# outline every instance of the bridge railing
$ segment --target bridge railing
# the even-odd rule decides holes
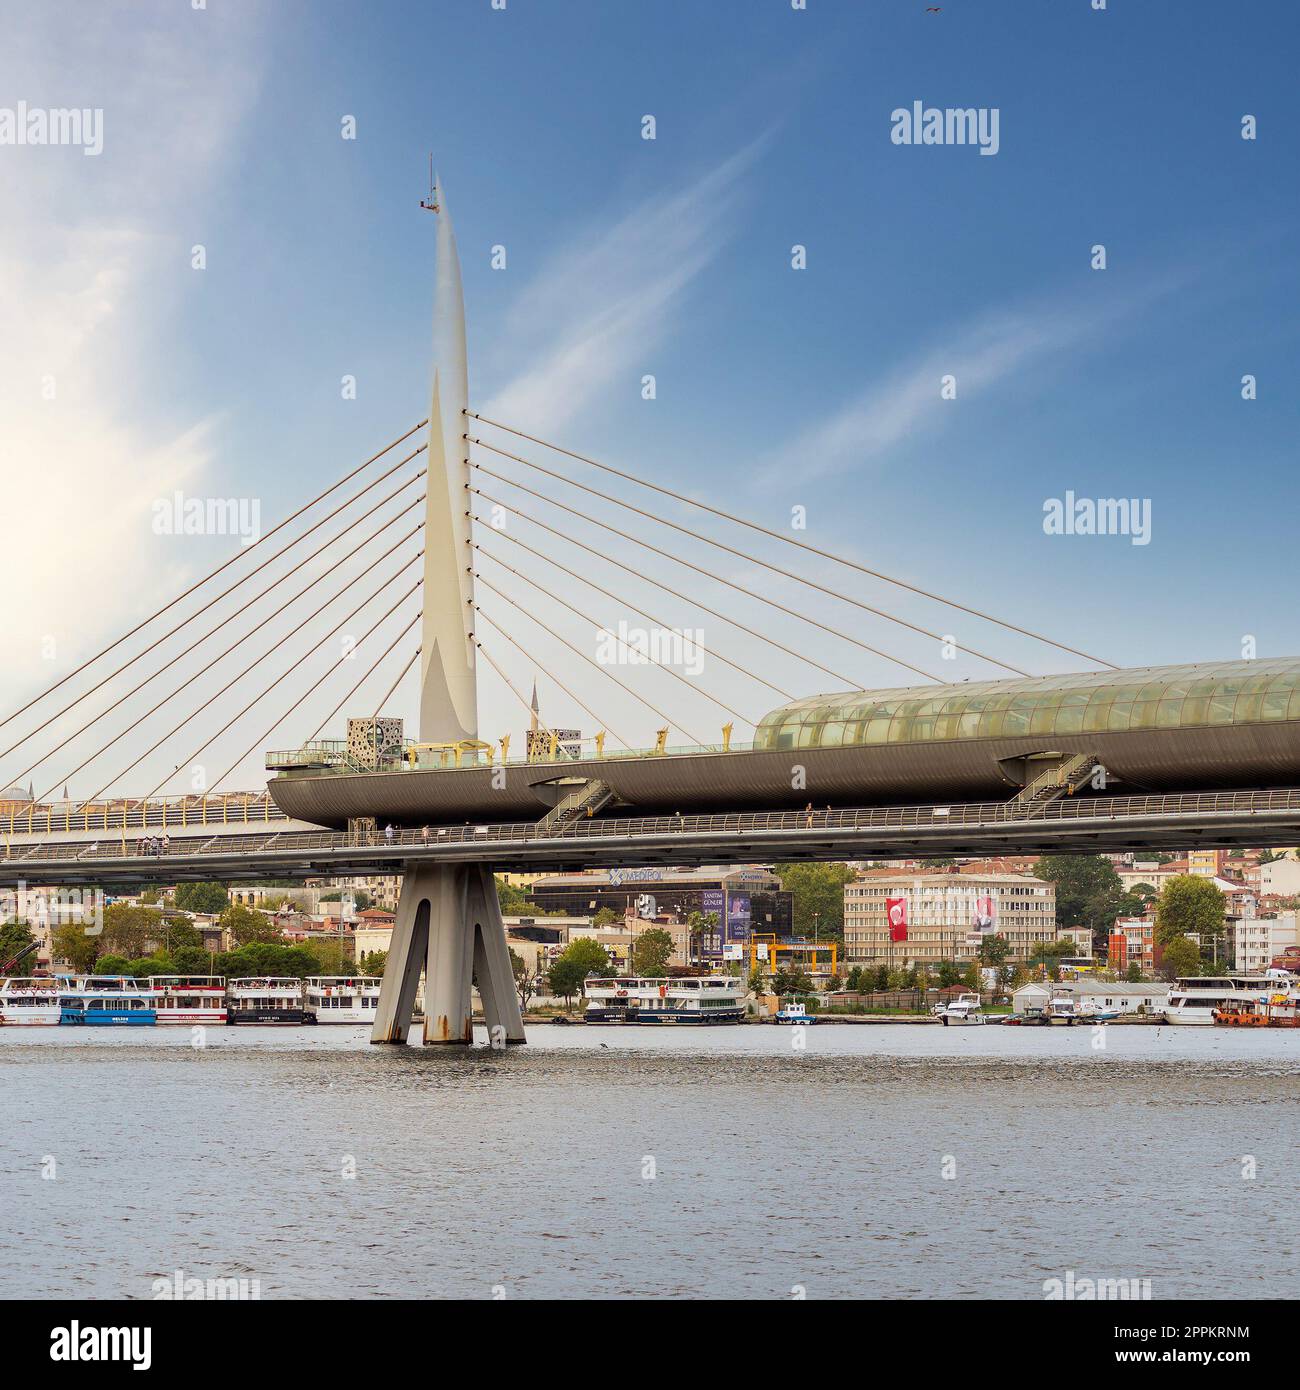
[[[141,831],[288,820],[267,793],[232,793],[220,796],[187,796],[142,800],[127,799],[84,805],[69,803],[54,805],[34,805],[0,814],[0,835],[69,833],[79,831],[137,830]]]
[[[1300,812],[1300,788],[1244,792],[1183,793],[1065,800],[1027,813],[1024,807],[1009,802],[810,811],[765,811],[718,814],[599,818],[571,823],[558,830],[531,822],[428,827],[367,834],[327,831],[245,835],[214,825],[214,835],[171,840],[164,858],[172,862],[194,856],[283,854],[366,848],[399,853],[404,849],[474,844],[497,846],[684,836],[694,838],[752,833],[806,831],[814,841],[818,833],[1027,824],[1039,830],[1051,824],[1230,814],[1244,816],[1281,811]],[[5,844],[3,859],[28,864],[93,860],[154,859],[135,837],[113,836],[89,843]]]

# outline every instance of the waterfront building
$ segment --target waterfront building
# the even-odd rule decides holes
[[[1115,1010],[1121,1014],[1162,1013],[1169,989],[1168,984],[1152,983],[1108,982],[1089,979],[1078,979],[1061,982],[1035,982],[1022,986],[1012,993],[1013,1012],[1020,1015],[1041,1012],[1052,997],[1064,995],[1102,1010]]]
[[[982,876],[947,873],[900,874],[875,871],[844,886],[844,967],[885,964],[893,968],[936,965],[941,960],[970,961],[977,956],[981,936],[997,934],[1007,938],[1010,962],[1026,962],[1036,946],[1056,940],[1055,884],[1028,876],[992,874]]]
[[[1297,933],[1297,914],[1293,911],[1272,917],[1226,918],[1227,944],[1227,958],[1238,973],[1262,974],[1268,968],[1274,959],[1283,955],[1289,947],[1297,947],[1300,943]]]
[[[1107,962],[1110,970],[1121,973],[1126,972],[1132,964],[1137,964],[1145,977],[1154,974],[1155,964],[1154,918],[1118,918],[1109,932]]]
[[[703,866],[696,868],[645,867],[601,870],[537,877],[528,893],[539,909],[592,917],[606,907],[623,917],[630,913],[665,926],[669,921],[685,924],[692,913],[715,914],[719,925],[714,939],[704,945],[703,957],[720,960],[726,946],[744,946],[755,932],[789,938],[792,921],[792,893],[783,889],[778,877],[768,868],[757,866]]]

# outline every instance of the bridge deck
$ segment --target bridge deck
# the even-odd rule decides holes
[[[1300,788],[1071,799],[1028,810],[1007,802],[830,810],[592,819],[555,829],[522,822],[430,828],[427,834],[408,830],[370,844],[340,831],[217,834],[172,842],[166,856],[139,855],[133,840],[106,839],[10,846],[0,861],[0,885],[51,884],[168,883],[199,880],[244,881],[397,873],[409,862],[486,862],[501,870],[571,869],[616,865],[717,863],[803,859],[824,860],[1017,853],[1091,853],[1129,849],[1288,845],[1300,841]]]

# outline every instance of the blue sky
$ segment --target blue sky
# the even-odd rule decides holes
[[[472,403],[535,432],[783,530],[795,505],[808,508],[807,540],[1127,665],[1234,658],[1250,633],[1261,655],[1300,651],[1291,582],[1297,374],[1297,14],[1285,3],[1040,0],[945,4],[764,0],[622,3],[432,0],[427,3],[134,4],[99,11],[59,2],[9,15],[16,41],[0,59],[0,102],[104,107],[105,153],[0,149],[0,191],[19,214],[0,238],[0,291],[9,308],[0,400],[10,417],[2,462],[11,559],[35,580],[1,680],[6,708],[47,685],[54,668],[32,657],[43,634],[61,633],[60,659],[72,664],[230,552],[220,540],[165,546],[146,534],[150,502],[170,489],[259,497],[269,524],[422,416],[427,395],[433,220],[418,208],[433,150],[460,238],[469,324]],[[1036,672],[1083,664],[770,543],[763,555]],[[1000,150],[891,144],[890,111],[914,103],[999,109]],[[705,564],[934,670],[934,643],[716,557]],[[1043,535],[1043,503],[1065,495],[1150,499],[1152,540]],[[782,634],[868,685],[908,684],[907,672],[784,623]],[[709,645],[757,663],[802,694],[835,684],[709,627]],[[510,693],[481,677],[484,729],[519,723]],[[713,688],[760,714],[776,698],[718,671]],[[32,383],[48,360],[61,376],[57,414],[36,399]],[[639,739],[658,721],[616,692],[607,698]],[[590,725],[542,676],[553,718]],[[997,670],[964,656],[940,674],[989,678]],[[683,723],[708,732],[718,719],[683,707]],[[939,379],[954,373],[958,399],[940,400]],[[1240,399],[1245,373],[1258,377],[1258,400]],[[340,399],[342,375],[357,376],[357,400]],[[1258,139],[1240,139],[1244,114],[1258,118]],[[790,269],[794,244],[807,246],[807,270]],[[1107,269],[1089,268],[1094,243],[1107,247]],[[207,247],[207,270],[190,268],[194,243]],[[396,701],[413,718],[411,682]],[[684,626],[690,612],[658,600]]]

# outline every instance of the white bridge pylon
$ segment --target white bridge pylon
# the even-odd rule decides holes
[[[464,500],[469,482],[467,353],[461,273],[453,229],[439,180],[431,198],[437,218],[432,384],[427,456],[428,474],[423,595],[420,738],[430,742],[450,742],[477,737],[477,687],[470,623],[474,612],[470,522]],[[407,862],[371,1042],[405,1044],[411,1027],[420,970],[426,971],[424,1043],[461,1045],[472,1044],[471,991],[476,980],[492,1044],[526,1042],[494,876],[489,865],[428,866]]]

